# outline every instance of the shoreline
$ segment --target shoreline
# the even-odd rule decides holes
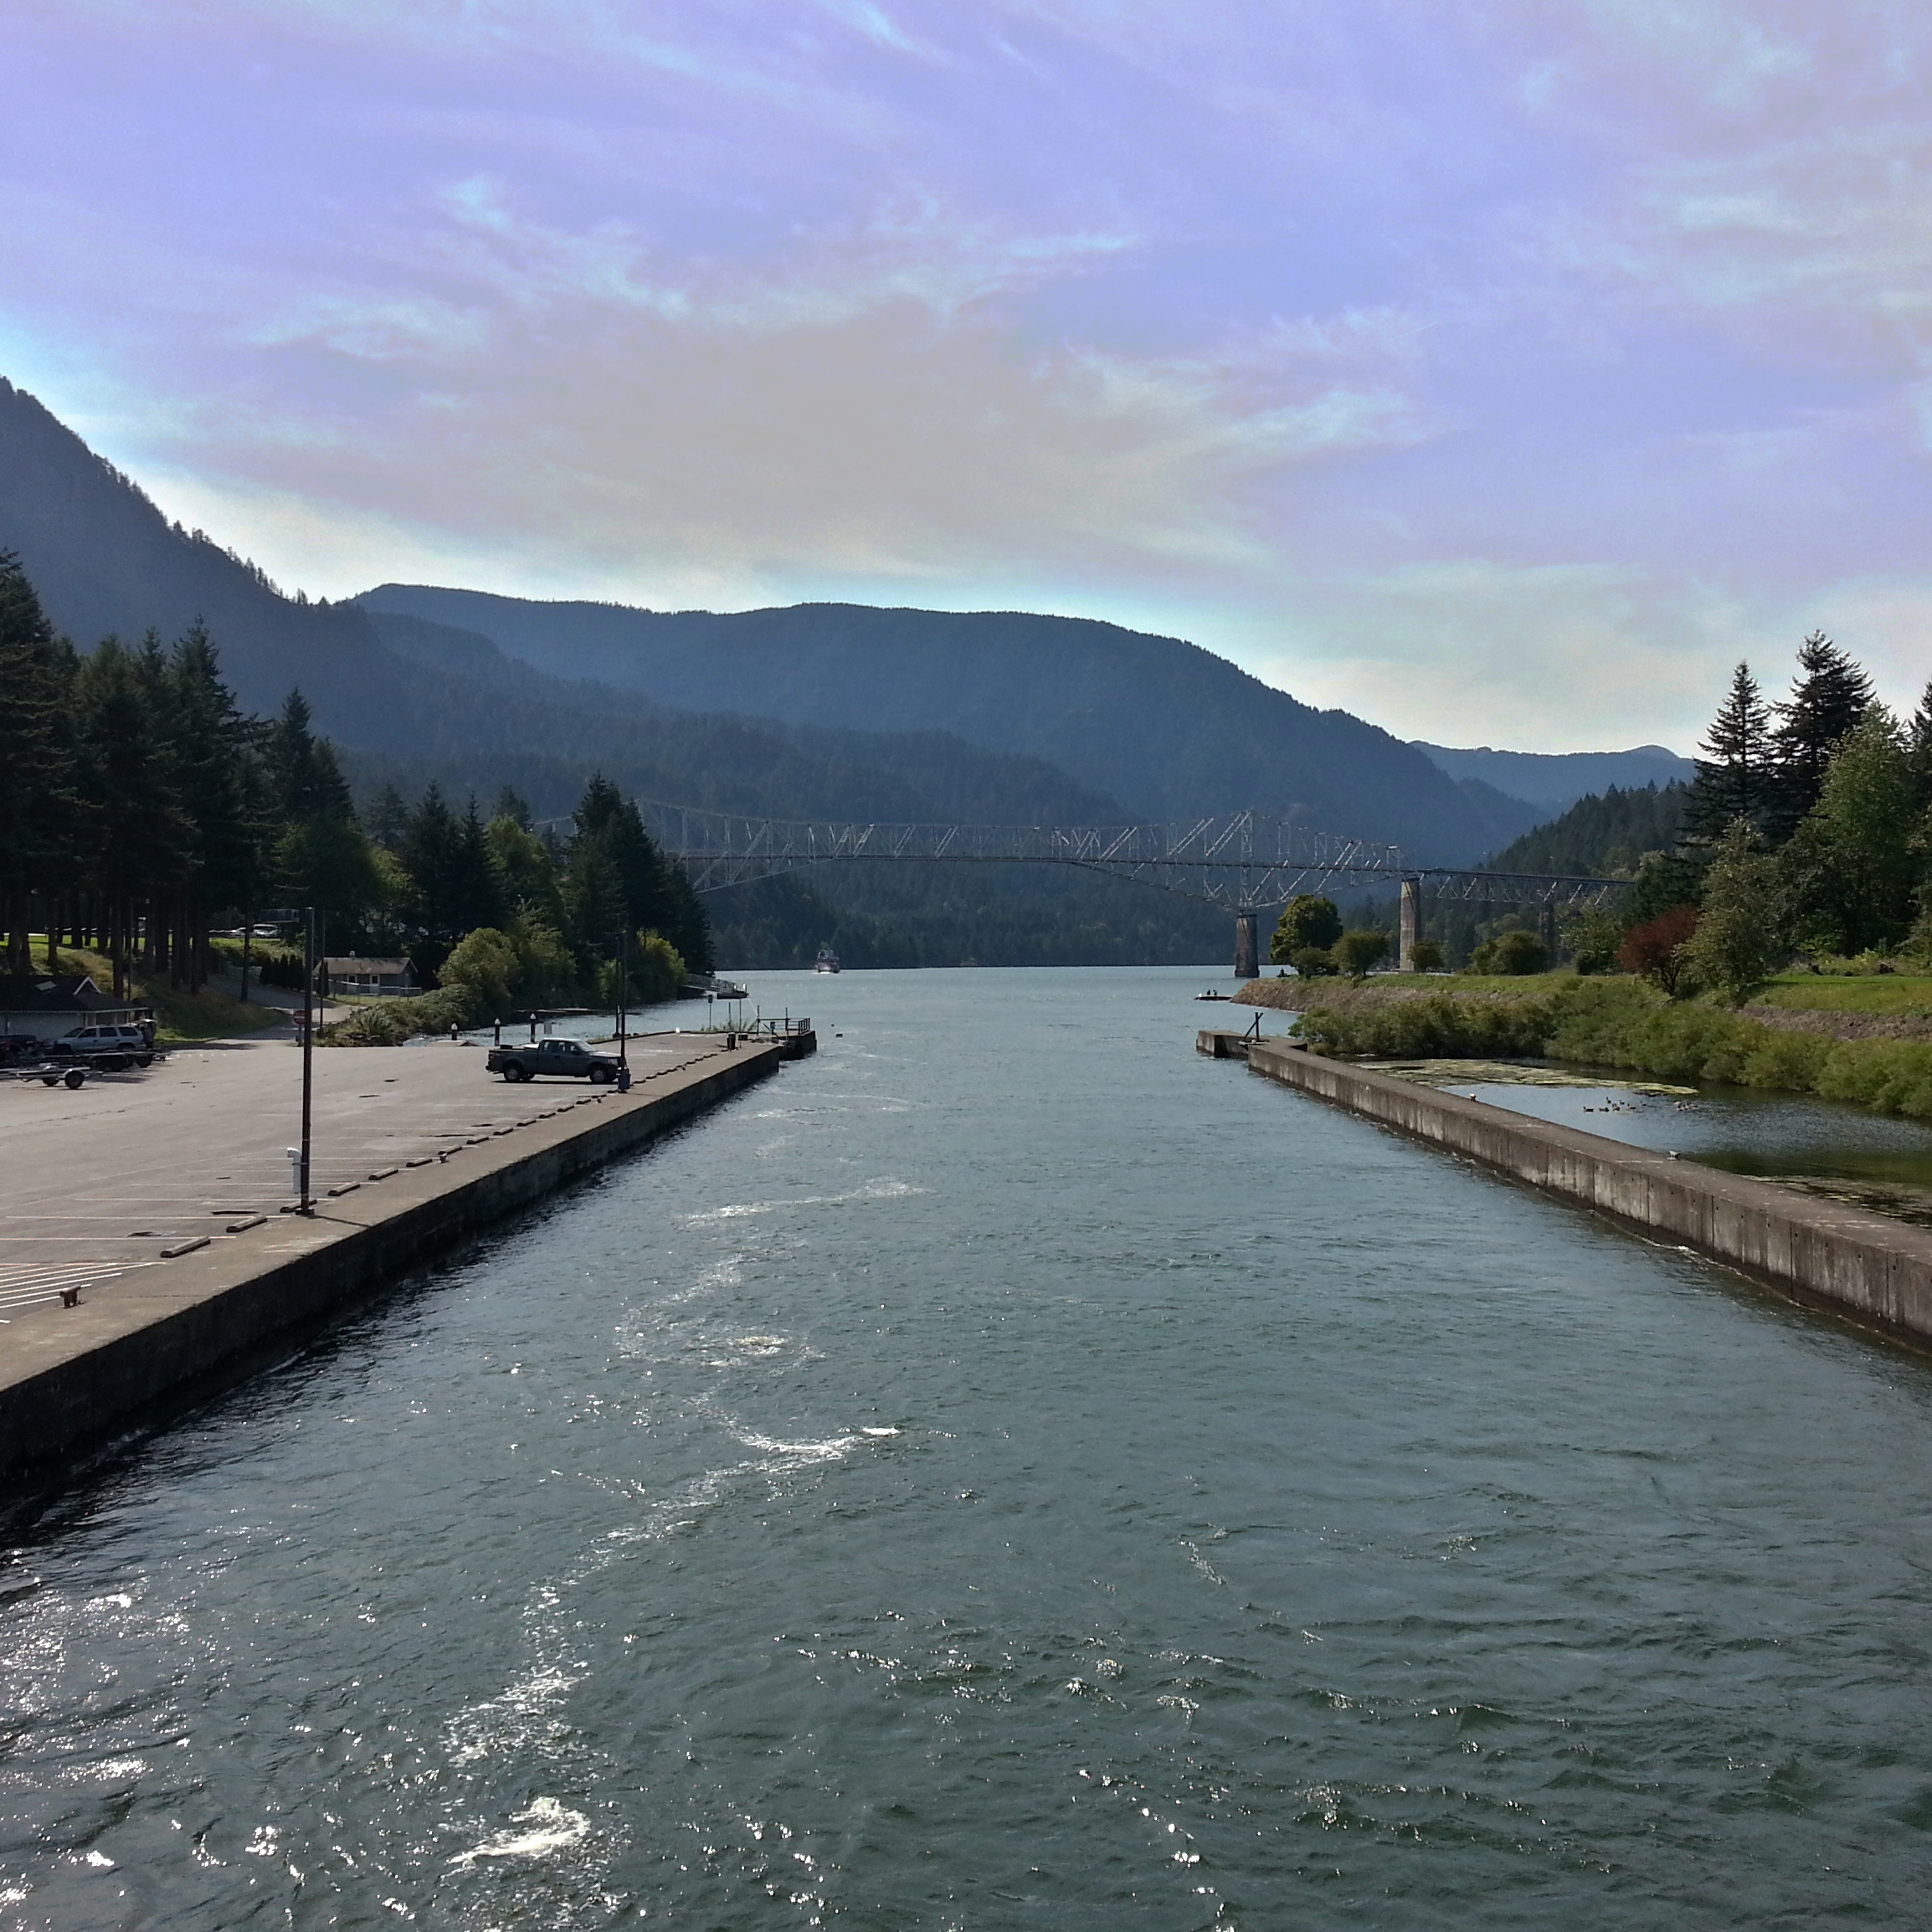
[[[248,1375],[269,1349],[305,1334],[456,1246],[728,1100],[816,1045],[802,1035],[796,1041],[712,1049],[620,1094],[614,1090],[513,1090],[529,1115],[434,1154],[328,1187],[312,1216],[260,1215],[159,1251],[162,1267],[8,1325],[0,1360],[0,1470],[11,1476],[59,1474],[61,1466],[130,1430]]]
[[[1932,1349],[1932,1231],[1860,1207],[1806,1195],[1436,1090],[1275,1040],[1242,1042],[1240,1054],[1231,1051],[1235,1036],[1202,1032],[1198,1050],[1215,1058],[1245,1057],[1251,1071],[1422,1143],[1463,1158],[1653,1240],[1685,1249],[1810,1306],[1920,1349]]]

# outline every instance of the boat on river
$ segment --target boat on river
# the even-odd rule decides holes
[[[841,964],[838,956],[829,946],[823,946],[820,950],[814,963],[814,970],[820,973],[839,974],[841,970]]]

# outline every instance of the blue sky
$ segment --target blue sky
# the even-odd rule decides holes
[[[398,577],[684,609],[824,599],[1088,614],[1191,638],[1314,703],[1345,706],[1407,736],[1554,750],[1695,739],[1739,655],[1780,683],[1799,636],[1822,624],[1909,705],[1931,672],[1932,128],[1924,95],[1932,18],[1923,8],[1676,0],[1145,5],[847,0],[733,5],[67,0],[9,8],[0,84],[0,372],[33,391],[177,515],[317,596]]]

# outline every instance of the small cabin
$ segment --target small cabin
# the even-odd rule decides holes
[[[326,991],[337,995],[413,995],[421,989],[412,963],[408,958],[326,957],[322,960]]]
[[[152,1010],[103,993],[86,974],[0,975],[0,1034],[31,1036],[42,1041],[54,1041],[80,1025],[95,1024],[139,1024],[152,1019]]]

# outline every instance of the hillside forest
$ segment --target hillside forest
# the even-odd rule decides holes
[[[567,834],[539,835],[522,799],[506,790],[486,815],[472,796],[459,809],[433,783],[412,803],[391,789],[358,814],[335,747],[315,732],[306,702],[294,691],[272,719],[244,715],[224,678],[216,645],[198,624],[167,645],[153,632],[131,647],[110,636],[85,655],[54,633],[17,559],[0,560],[0,901],[8,974],[34,971],[31,933],[47,934],[46,971],[58,970],[61,950],[85,948],[110,959],[118,995],[135,974],[193,992],[205,984],[215,963],[214,931],[287,907],[314,906],[324,953],[408,953],[421,970],[467,989],[466,1013],[614,997],[619,952],[630,961],[630,998],[674,997],[687,971],[709,971],[712,949],[707,914],[682,872],[649,838],[634,802],[600,777],[585,785]]]

